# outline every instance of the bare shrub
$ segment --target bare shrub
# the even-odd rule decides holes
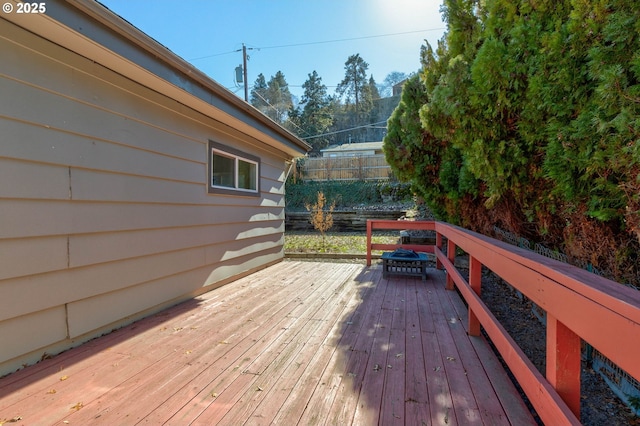
[[[326,202],[326,198],[323,192],[319,191],[317,194],[317,199],[315,204],[311,205],[307,203],[305,206],[307,210],[311,213],[310,217],[310,221],[313,225],[315,229],[319,231],[322,237],[322,251],[325,251],[325,234],[333,225],[333,217],[332,213],[335,208],[335,200],[325,211]]]

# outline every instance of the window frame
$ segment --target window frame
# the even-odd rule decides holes
[[[260,169],[261,165],[260,158],[242,151],[214,141],[209,140],[208,147],[208,193],[213,194],[217,194],[243,196],[260,196]],[[234,178],[234,187],[214,185],[213,181],[213,177],[214,156],[218,152],[220,156],[230,158],[234,160],[233,166]],[[256,189],[248,189],[238,187],[239,181],[239,172],[238,161],[243,161],[250,164],[254,164],[256,173],[255,180],[255,185]]]

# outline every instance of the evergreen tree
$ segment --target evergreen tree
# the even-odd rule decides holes
[[[329,146],[343,143],[348,140],[348,136],[344,136],[348,133],[343,132],[344,128],[349,130],[350,126],[346,124],[345,117],[346,117],[345,108],[336,95],[330,95],[328,98],[328,113],[332,119],[332,123],[327,132],[328,133],[325,139],[327,146]]]
[[[267,85],[266,94],[266,98],[268,105],[265,114],[271,118],[276,122],[282,124],[286,121],[288,111],[293,107],[292,96],[283,73],[279,70],[274,77],[272,76]]]
[[[327,92],[327,88],[323,83],[316,71],[313,71],[302,85],[304,92],[300,104],[302,109],[298,116],[299,134],[304,139],[307,137],[320,135],[327,132],[333,122],[333,115],[330,107],[331,103]],[[307,140],[313,146],[313,152],[318,152],[329,144],[327,137],[314,137]]]
[[[302,113],[300,108],[295,106],[292,104],[287,114],[287,119],[283,125],[288,130],[302,138],[306,132],[303,128],[301,124],[301,115]]]
[[[367,77],[368,64],[357,54],[349,57],[345,64],[345,77],[336,90],[337,96],[336,101],[344,100],[344,104],[339,104],[339,108],[335,110],[334,126],[337,130],[346,128],[353,129],[349,134],[342,137],[348,142],[366,142],[371,137],[375,138],[375,132],[368,126],[375,122],[376,112],[374,108],[374,101],[380,98],[379,92],[373,76]]]
[[[601,220],[620,220],[625,216],[633,223],[638,223],[637,199],[632,193],[638,194],[638,153],[637,142],[640,129],[640,52],[640,36],[637,25],[640,14],[637,6],[627,1],[612,1],[607,8],[595,3],[576,3],[562,33],[566,59],[548,66],[563,96],[560,100],[558,94],[551,99],[558,105],[546,105],[558,118],[549,129],[548,142],[548,154],[545,164],[547,173],[557,182],[556,192],[572,203],[585,203],[588,215]],[[546,96],[553,96],[549,87],[541,89]]]
[[[366,76],[369,64],[361,58],[359,54],[355,54],[350,56],[345,63],[345,77],[338,86],[336,91],[340,97],[344,98],[346,103],[349,104],[354,103],[356,111],[359,111],[360,101],[362,100],[364,88],[367,87],[367,78]]]
[[[440,143],[422,127],[419,115],[419,109],[429,100],[426,89],[417,74],[408,79],[403,88],[400,102],[387,123],[387,134],[384,138],[383,149],[387,161],[398,179],[412,184],[413,190],[419,194],[438,218],[447,218],[445,198],[446,193],[439,178],[441,166],[445,166],[442,157],[444,151]]]
[[[614,275],[631,281],[638,276],[638,252],[640,248],[640,157],[639,152],[640,114],[640,34],[638,27],[640,12],[633,2],[619,0],[605,3],[572,2],[570,12],[564,24],[549,41],[547,49],[558,61],[545,63],[551,85],[540,84],[538,90],[542,99],[547,100],[543,105],[552,117],[546,130],[547,144],[544,170],[554,183],[553,195],[562,200],[562,212],[565,218],[564,240],[572,242],[564,248],[573,257],[583,259]]]
[[[435,201],[434,210],[446,219],[490,234],[494,224],[533,239],[555,245],[575,259],[591,263],[619,278],[637,282],[640,245],[640,62],[640,10],[629,0],[594,1],[546,0],[516,2],[505,0],[445,0],[442,9],[448,28],[435,53],[428,44],[422,51],[424,95],[410,97],[417,82],[407,83],[402,100],[390,122],[384,149],[397,174],[413,183],[417,191]],[[418,110],[423,138],[416,137],[410,120]]]
[[[380,99],[380,96],[376,82],[372,75],[371,75],[366,85],[363,87],[362,92],[361,109],[363,113],[367,113],[370,115],[373,109],[374,102]]]
[[[266,112],[267,104],[266,100],[267,96],[267,84],[264,76],[261,72],[257,78],[250,92],[250,104],[258,109],[263,112]]]
[[[371,100],[374,101],[381,98],[378,88],[378,86],[372,74],[369,79],[367,87],[365,88],[366,92],[366,96],[370,97]]]
[[[489,208],[505,196],[511,204],[523,212],[529,221],[534,221],[532,203],[537,202],[537,190],[545,187],[538,162],[542,155],[543,143],[537,132],[544,124],[536,120],[530,124],[523,118],[536,119],[529,110],[537,107],[528,100],[529,79],[536,73],[539,62],[540,41],[555,16],[548,11],[544,2],[538,2],[535,7],[526,2],[518,4],[508,0],[495,0],[489,4],[482,34],[482,42],[471,64],[470,103],[474,112],[474,121],[468,125],[475,137],[460,141],[470,171],[485,184],[484,194]],[[557,8],[562,2],[556,1]]]
[[[474,176],[464,155],[467,144],[474,131],[475,108],[471,100],[471,66],[481,38],[481,11],[479,2],[464,0],[444,0],[443,17],[447,20],[448,30],[435,53],[429,44],[422,48],[421,59],[423,66],[422,76],[429,97],[428,102],[421,107],[420,112],[421,123],[426,131],[434,137],[434,142],[446,147],[440,157],[443,163],[438,172],[438,181],[445,197],[444,208],[446,215],[443,219],[479,230],[482,226],[472,225],[470,217],[480,218],[486,215],[483,199],[483,184]],[[428,180],[421,185],[431,185]],[[474,211],[474,216],[468,213]]]

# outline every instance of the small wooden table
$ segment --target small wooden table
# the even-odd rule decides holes
[[[393,252],[386,252],[382,254],[383,266],[383,278],[387,278],[392,275],[415,276],[421,276],[423,281],[426,281],[427,256],[426,253],[416,253],[418,257],[396,256],[395,257]]]

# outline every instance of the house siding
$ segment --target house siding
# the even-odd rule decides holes
[[[171,304],[283,259],[284,187],[287,154],[165,96],[140,85],[92,61],[45,40],[0,18],[0,94],[0,320],[0,341],[17,343],[0,346],[0,375],[40,358],[44,352],[54,352],[74,345]],[[211,195],[207,193],[207,141],[214,140],[260,157],[260,197]]]

